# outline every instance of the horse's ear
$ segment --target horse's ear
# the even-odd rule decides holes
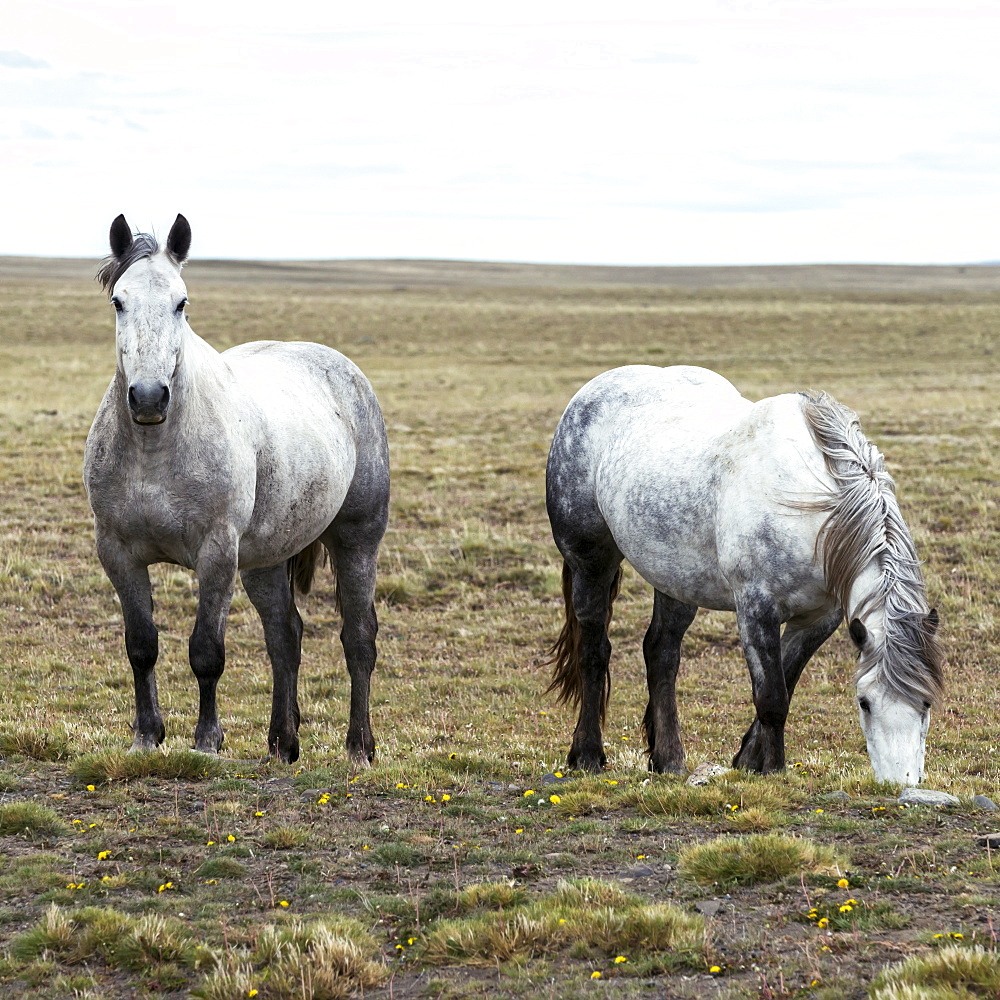
[[[190,249],[192,237],[190,225],[182,214],[178,214],[168,234],[166,248],[168,253],[180,264],[186,260]]]
[[[928,632],[932,635],[936,634],[939,626],[939,617],[936,609],[932,609],[923,619],[923,623]]]
[[[119,214],[111,224],[109,238],[112,255],[120,259],[131,246],[133,241],[131,230],[123,214]]]
[[[849,625],[849,633],[853,641],[860,651],[868,637],[868,631],[863,624],[858,618],[853,618]]]

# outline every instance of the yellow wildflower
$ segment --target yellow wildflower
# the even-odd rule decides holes
[[[227,841],[230,842],[235,842],[236,838],[234,835],[231,834],[227,836]]]
[[[108,858],[111,854],[111,850],[105,850],[98,853],[97,858],[99,860],[104,860]]]
[[[95,785],[91,784],[86,785],[86,790],[91,792],[96,790]]]
[[[450,794],[444,793],[446,794],[442,794],[441,799],[442,802],[447,802],[451,800],[451,798]]]
[[[535,794],[535,790],[533,789],[528,789],[523,793],[523,797],[529,797]]]
[[[290,903],[286,900],[282,900],[278,903],[280,907],[285,908],[289,907]]]
[[[591,974],[590,979],[598,979],[602,978],[602,972],[594,970]]]
[[[717,965],[712,965],[709,970],[710,974],[714,975],[718,975],[722,971],[721,967]]]
[[[561,802],[561,798],[558,794],[554,794],[549,797],[549,801],[553,804],[558,804]]]
[[[848,879],[842,878],[838,880],[837,885],[840,888],[848,888],[850,884]]]
[[[824,928],[828,927],[829,923],[829,919],[823,916],[817,923],[818,928]]]
[[[623,956],[624,955],[620,955],[615,957],[614,962],[616,964],[620,964],[624,963],[628,961],[627,957]]]

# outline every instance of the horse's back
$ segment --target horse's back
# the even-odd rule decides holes
[[[630,366],[599,375],[575,396],[560,424],[550,459],[550,513],[555,509],[554,530],[573,531],[571,523],[581,512],[606,526],[623,555],[650,584],[680,600],[708,608],[732,609],[740,575],[756,574],[765,589],[816,590],[812,554],[816,526],[802,524],[803,515],[788,504],[817,489],[823,474],[822,461],[802,416],[802,397],[795,393],[752,403],[717,373],[689,366],[664,367]],[[780,579],[767,583],[768,566],[778,566]],[[572,503],[561,505],[558,495],[568,486]]]

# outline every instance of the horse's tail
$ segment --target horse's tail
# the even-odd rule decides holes
[[[545,692],[558,691],[558,703],[567,702],[576,708],[582,700],[583,686],[580,664],[581,627],[574,608],[572,594],[572,570],[564,561],[562,576],[562,583],[566,620],[558,637],[550,650],[550,657],[545,663],[552,666],[552,680]],[[618,565],[609,589],[607,624],[611,624],[614,603],[619,593],[622,576],[622,567]],[[609,669],[606,673],[600,708],[600,719],[603,726],[610,695],[611,679]]]
[[[339,579],[336,573],[336,568],[330,560],[328,550],[318,538],[304,549],[289,559],[287,565],[289,583],[293,590],[305,595],[310,592],[315,572],[318,565],[329,564],[335,578],[336,608],[340,612],[341,604],[341,596]]]

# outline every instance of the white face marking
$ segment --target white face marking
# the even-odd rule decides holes
[[[880,780],[910,786],[918,784],[923,778],[927,734],[929,726],[929,708],[918,709],[895,697],[873,671],[860,678],[856,688],[861,726],[875,775]]]
[[[187,301],[186,288],[177,267],[160,254],[133,264],[116,283],[111,297],[116,310],[116,340],[118,367],[125,379],[129,392],[129,403],[133,418],[137,423],[152,424],[162,422],[166,415],[157,410],[167,405],[172,381],[179,363],[187,324],[183,309]]]

